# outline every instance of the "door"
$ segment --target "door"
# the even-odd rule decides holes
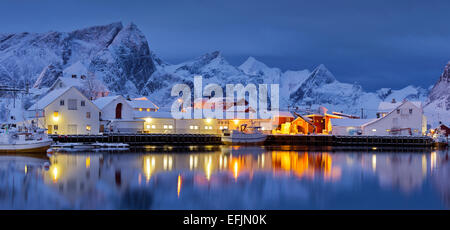
[[[73,124],[72,124],[68,125],[67,135],[68,134],[76,135],[77,133],[77,125]]]
[[[122,103],[118,103],[116,107],[116,119],[122,119]]]
[[[53,134],[53,129],[52,125],[48,125],[48,129],[47,134]]]

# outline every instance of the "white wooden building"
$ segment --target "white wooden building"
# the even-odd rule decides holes
[[[38,124],[40,127],[48,129],[48,134],[59,134],[63,135],[78,134],[99,134],[99,117],[100,109],[81,93],[81,92],[73,86],[71,87],[61,88],[53,90],[39,100],[28,109],[29,118],[38,118]]]
[[[143,130],[144,124],[143,120],[139,119],[135,119],[134,110],[129,103],[130,101],[126,99],[122,96],[118,95],[119,96],[112,96],[102,97],[95,100],[92,102],[101,110],[100,117],[100,133],[106,132],[129,133],[135,133],[139,132]]]
[[[421,102],[405,101],[401,102],[382,102],[379,106],[379,111],[380,117],[372,122],[367,123],[362,126],[362,131],[363,135],[415,135],[413,136],[425,135],[427,127],[427,122],[423,110]]]

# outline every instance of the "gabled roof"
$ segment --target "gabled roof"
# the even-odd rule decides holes
[[[381,120],[385,118],[389,115],[391,114],[400,107],[406,103],[410,102],[418,108],[421,108],[421,102],[416,102],[406,101],[402,101],[404,102],[396,103],[390,103],[393,104],[399,104],[391,110],[386,112],[389,112],[384,116],[367,123],[362,126],[365,126],[370,125],[377,122],[377,121]]]
[[[392,111],[401,105],[408,101],[398,102],[393,103],[391,102],[383,102],[385,101],[381,102],[380,103],[378,107],[378,112],[390,112]],[[409,101],[410,102],[414,104],[416,107],[421,108],[422,106],[422,102],[418,101]]]
[[[29,106],[28,110],[42,110],[65,93],[70,89],[73,87],[66,87],[64,88],[58,89],[50,91],[50,92],[40,99],[34,104],[30,107]]]
[[[116,96],[112,96],[102,97],[95,100],[93,102],[99,109],[103,109],[104,108],[113,101],[123,96],[118,95]]]
[[[128,102],[132,108],[133,107],[135,109],[142,108],[146,108],[159,109],[159,107],[155,104],[149,100],[147,98],[143,99],[145,97],[143,97],[139,98],[133,99],[129,101]]]
[[[94,104],[87,98],[76,88],[74,86],[68,87],[67,87],[50,91],[50,92],[40,99],[34,104],[26,110],[32,111],[35,110],[42,110],[44,109],[50,104],[59,98],[67,92],[72,89],[79,93],[87,102],[91,104],[96,108],[98,109],[98,107]]]
[[[63,83],[63,87],[69,87],[73,86],[78,87],[83,87],[85,80],[84,80],[79,77],[75,78],[69,77],[60,77],[49,87],[52,89],[56,87],[56,85],[60,83],[60,82]]]

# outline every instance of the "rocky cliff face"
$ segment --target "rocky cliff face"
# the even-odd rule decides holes
[[[87,69],[95,74],[98,78],[102,79],[111,90],[120,93],[130,92],[138,94],[148,79],[155,70],[155,65],[145,37],[133,23],[125,27],[120,23],[113,23],[108,25],[91,27],[66,33],[62,32],[34,33],[4,34],[0,36],[0,84],[13,85],[23,88],[27,82],[30,86],[41,87],[48,87],[56,78],[61,76],[61,72],[75,64],[82,64]]]
[[[443,123],[449,126],[450,122],[450,62],[448,62],[443,71],[437,83],[433,87],[430,92],[427,100],[426,101],[425,111],[427,115],[432,122],[432,126],[436,127],[441,121]]]

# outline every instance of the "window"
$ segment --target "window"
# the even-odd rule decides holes
[[[400,109],[395,110],[397,111],[397,114],[400,114]]]
[[[75,99],[68,99],[68,110],[77,110],[77,100]]]
[[[148,108],[145,110],[148,112],[150,112],[150,109]]]
[[[412,114],[413,110],[414,109],[409,109],[409,113]]]
[[[372,129],[372,132],[376,132],[376,129]]]
[[[81,102],[81,106],[84,107],[85,105],[85,101],[83,99]]]
[[[86,126],[86,131],[91,131],[91,126],[89,125]]]
[[[86,118],[89,118],[87,119],[91,118],[91,113],[90,112],[86,112]]]
[[[191,124],[190,129],[194,129],[194,128]]]
[[[150,125],[146,125],[146,128],[149,129],[152,127]]]
[[[197,126],[193,126],[195,127],[193,128],[197,130],[199,127]]]
[[[54,130],[58,130],[58,125],[54,125],[53,128]]]
[[[168,129],[173,129],[173,126],[171,125],[167,126],[170,128]]]
[[[164,125],[163,128],[166,129],[169,127],[166,125]]]
[[[60,100],[60,106],[64,106],[64,100]]]
[[[156,129],[156,126],[154,125],[150,126],[153,128],[151,129]]]

